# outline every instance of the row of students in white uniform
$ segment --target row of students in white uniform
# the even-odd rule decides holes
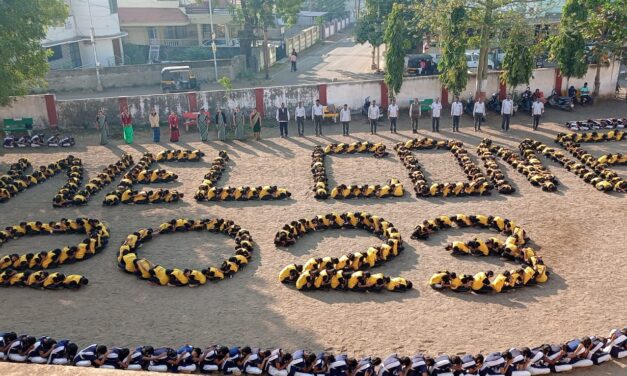
[[[205,373],[221,372],[226,375],[259,375],[265,372],[271,376],[449,376],[471,375],[492,376],[524,376],[566,372],[576,368],[582,368],[601,364],[613,358],[619,359],[627,357],[627,328],[611,330],[609,338],[586,337],[561,344],[547,344],[534,348],[510,349],[501,353],[455,356],[441,355],[433,358],[420,353],[410,357],[398,357],[395,353],[384,359],[367,357],[359,360],[342,355],[335,356],[324,352],[317,355],[300,349],[291,354],[280,349],[268,350],[213,345],[205,349],[186,345],[176,349],[166,347],[154,348],[150,346],[137,347],[133,350],[94,344],[79,351],[77,345],[67,340],[56,341],[49,337],[18,336],[14,333],[0,334],[0,360],[41,364],[64,365],[163,372],[192,373],[196,372]]]

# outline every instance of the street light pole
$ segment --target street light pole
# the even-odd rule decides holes
[[[96,73],[97,82],[96,91],[102,91],[103,89],[99,70],[100,68],[95,41],[95,31],[93,23],[90,0],[87,0],[90,22],[90,39],[92,46],[94,58]]]
[[[215,77],[216,83],[218,80],[218,73],[216,55],[217,47],[215,41],[214,25],[213,18],[212,4],[212,0],[209,0],[208,5],[209,3],[209,11],[211,27],[211,46],[213,53],[213,58]]]

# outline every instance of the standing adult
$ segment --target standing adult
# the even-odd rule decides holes
[[[200,111],[198,116],[197,123],[197,127],[199,131],[201,139],[201,141],[206,141],[208,140],[209,128],[210,118],[209,120],[209,115],[205,108],[203,107]]]
[[[351,120],[351,114],[350,109],[349,109],[347,104],[344,104],[343,108],[340,111],[340,121],[342,124],[343,135],[345,136],[349,136],[349,124]]]
[[[463,106],[461,102],[459,101],[459,97],[455,96],[454,102],[452,103],[451,108],[451,114],[453,122],[453,132],[459,132],[459,128],[460,118],[463,112]]]
[[[227,135],[226,137],[227,132],[226,128],[227,124],[227,119],[225,114],[220,107],[218,109],[215,116],[215,123],[217,128],[218,138],[221,141],[226,141],[227,139]]]
[[[312,118],[314,122],[316,136],[322,136],[322,130],[321,126],[322,126],[323,111],[323,107],[320,103],[319,99],[315,100],[315,104],[312,108]]]
[[[434,102],[434,103],[431,104],[432,126],[432,131],[435,132],[439,132],[440,119],[442,107],[441,103],[439,102],[439,98],[436,98]]]
[[[297,106],[295,109],[295,116],[297,124],[298,134],[300,136],[304,136],[304,124],[306,113],[306,111],[303,105],[303,101],[299,101]]]
[[[95,120],[95,126],[98,131],[99,129],[100,137],[100,145],[106,145],[108,142],[108,135],[109,131],[108,126],[108,122],[103,110],[101,108],[97,113]]]
[[[513,102],[511,98],[511,95],[508,94],[505,100],[503,100],[501,108],[502,122],[501,128],[505,131],[509,131],[510,121],[511,117],[513,114]]]
[[[177,114],[176,114],[174,110],[170,110],[170,114],[168,117],[168,122],[170,130],[170,142],[178,142],[179,140],[180,135],[179,130],[179,118]]]
[[[541,101],[539,97],[537,97],[535,102],[532,105],[533,126],[533,130],[537,130],[538,127],[540,122],[540,119],[544,112],[544,105]]]
[[[291,72],[296,72],[297,70],[297,63],[298,55],[294,48],[290,55],[291,68]]]
[[[485,107],[485,103],[483,102],[483,98],[478,98],[480,99],[476,102],[475,102],[473,110],[474,124],[474,130],[477,131],[481,131],[481,125],[482,121],[484,121],[486,114]]]
[[[250,124],[253,130],[254,139],[258,141],[262,138],[260,137],[261,127],[261,117],[260,113],[255,109],[257,108],[253,108],[250,115],[249,120],[250,120]]]
[[[421,115],[421,106],[420,101],[417,99],[419,98],[415,98],[410,106],[409,113],[412,125],[412,133],[417,133],[418,126],[418,122]]]
[[[380,112],[379,107],[375,104],[377,103],[374,99],[368,109],[368,118],[370,122],[371,134],[376,134],[377,132],[377,123],[379,118]]]
[[[160,129],[159,125],[160,120],[159,115],[156,109],[153,107],[149,115],[149,121],[150,125],[153,135],[153,142],[159,143],[160,141]]]
[[[285,106],[285,104],[283,101],[278,109],[277,107],[276,115],[276,119],[279,124],[280,132],[280,138],[288,137],[288,124],[290,119],[290,115],[288,110]]]
[[[237,106],[233,111],[231,117],[231,123],[234,130],[235,135],[235,139],[240,140],[244,140],[245,138],[244,119],[243,115],[239,106]]]
[[[126,105],[120,115],[120,117],[123,129],[123,135],[124,141],[128,144],[133,144],[134,135],[132,123],[132,117]]]
[[[390,133],[397,133],[397,122],[399,110],[399,108],[395,101],[395,99],[392,99],[391,103],[388,107],[388,116],[390,123]]]

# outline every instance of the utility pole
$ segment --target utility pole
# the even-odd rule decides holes
[[[90,0],[87,0],[90,22],[90,40],[92,45],[95,65],[97,82],[96,91],[102,91],[103,89],[100,74],[100,63],[98,59],[97,51],[95,41],[95,32],[92,15],[91,9],[91,5]]]
[[[218,81],[218,77],[217,60],[216,55],[217,47],[215,42],[214,21],[213,23],[212,1],[213,0],[209,0],[209,11],[211,27],[211,46],[213,53],[213,58],[215,77],[216,82]]]

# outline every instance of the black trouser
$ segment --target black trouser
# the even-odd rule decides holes
[[[294,61],[292,62],[291,63],[291,72],[295,72],[297,70],[296,66],[296,62]]]
[[[349,122],[343,121],[345,122],[342,122],[343,135],[349,136]]]
[[[439,122],[440,118],[438,117],[432,117],[432,131],[437,132],[439,132]]]
[[[304,122],[305,118],[303,117],[296,117],[298,132],[299,136],[305,135],[304,134]]]
[[[377,119],[370,119],[370,122],[371,134],[376,134],[377,130]]]
[[[281,137],[285,136],[286,138],[288,135],[288,122],[286,121],[280,121],[279,124],[280,129],[280,133]]]
[[[453,116],[453,131],[459,131],[460,116]]]
[[[481,113],[474,113],[474,131],[481,130],[481,123],[483,118],[483,114]]]
[[[397,117],[390,117],[390,131],[394,133],[396,133],[397,119]]]
[[[506,130],[507,131],[509,130],[510,120],[511,115],[509,114],[503,114],[502,117],[502,127],[501,125],[502,130]]]
[[[322,127],[321,129],[322,123],[322,115],[315,115],[314,118],[315,132],[316,136],[322,135]]]
[[[413,119],[412,117],[412,131],[413,133],[417,133],[418,125],[418,117],[414,117]]]
[[[536,130],[537,130],[538,126],[539,126],[540,120],[541,115],[533,115],[533,129]]]

